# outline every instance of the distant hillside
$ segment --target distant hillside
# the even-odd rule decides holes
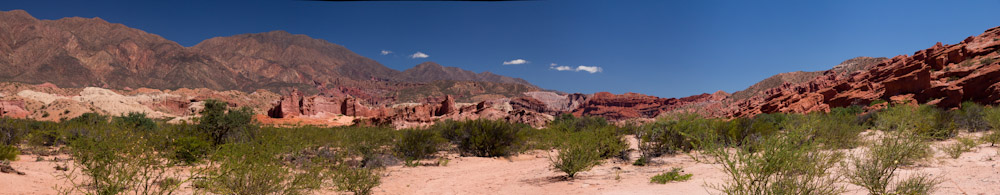
[[[731,98],[735,100],[743,100],[751,97],[764,95],[765,90],[778,87],[786,83],[793,85],[802,83],[811,80],[816,77],[823,75],[826,71],[817,71],[811,72],[797,71],[795,72],[791,72],[781,73],[767,78],[743,90],[735,92],[732,94]],[[846,60],[838,65],[835,66],[828,71],[834,71],[841,74],[846,74],[869,69],[871,66],[887,59],[883,57],[874,58],[872,57],[858,57]]]
[[[308,92],[337,87],[350,87],[385,99],[389,92],[423,83],[447,80],[517,84],[527,88],[537,88],[524,80],[497,75],[488,72],[478,73],[428,62],[406,71],[392,70],[375,61],[357,54],[342,46],[323,40],[277,31],[211,38],[191,47],[185,47],[154,34],[95,18],[91,19],[75,17],[55,20],[38,20],[22,10],[0,12],[0,52],[8,55],[0,55],[0,80],[38,84],[48,82],[62,87],[147,88],[167,89],[188,88],[206,88],[218,90],[233,90],[252,91],[258,89],[267,89],[277,92],[294,87]]]

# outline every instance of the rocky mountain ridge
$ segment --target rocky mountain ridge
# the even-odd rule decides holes
[[[208,39],[192,47],[185,47],[157,35],[100,19],[72,17],[55,20],[39,20],[22,10],[0,12],[0,54],[0,65],[5,71],[0,72],[0,80],[34,84],[49,83],[68,88],[97,87],[114,89],[137,88],[171,89],[186,88],[206,88],[216,90],[235,90],[250,91],[265,89],[277,92],[298,89],[308,93],[331,92],[353,92],[373,102],[394,102],[390,92],[443,80],[470,82],[501,83],[537,88],[524,80],[497,75],[488,72],[478,73],[450,67],[418,66],[406,71],[393,70],[351,51],[344,47],[327,41],[281,31],[235,35]]]

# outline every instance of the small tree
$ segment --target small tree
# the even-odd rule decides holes
[[[255,123],[253,117],[253,111],[247,107],[243,107],[239,109],[228,109],[226,102],[209,99],[204,102],[204,109],[200,112],[201,116],[199,120],[198,128],[202,133],[207,134],[209,141],[215,145],[219,145],[227,142],[241,140],[247,140],[253,137],[258,128]]]
[[[571,134],[567,141],[559,147],[559,153],[556,158],[551,158],[550,160],[554,168],[567,174],[568,178],[573,178],[577,173],[588,170],[592,167],[599,164],[601,159],[600,140],[595,133],[589,132],[582,132]]]
[[[126,115],[118,116],[112,119],[113,123],[117,124],[129,129],[149,131],[153,130],[157,128],[157,124],[144,113],[134,112],[130,112]]]
[[[898,182],[891,186],[890,185],[895,178],[897,169],[906,164],[910,164],[917,160],[927,156],[926,151],[930,149],[923,141],[918,138],[908,135],[903,132],[889,132],[889,135],[885,135],[871,144],[867,149],[864,154],[851,157],[848,162],[842,165],[847,179],[852,183],[864,187],[871,194],[888,194],[891,192],[902,194],[928,194],[938,182],[938,181],[925,175],[920,175],[904,180]]]
[[[722,164],[723,171],[731,177],[725,183],[712,187],[727,194],[835,194],[843,192],[843,188],[834,185],[839,178],[832,176],[830,170],[838,159],[838,154],[829,151],[819,150],[817,145],[809,136],[814,128],[807,126],[797,126],[787,131],[763,138],[757,142],[745,141],[734,153],[722,147],[705,147],[706,151],[718,162]]]

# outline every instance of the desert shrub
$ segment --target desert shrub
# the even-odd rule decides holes
[[[956,110],[952,111],[953,113],[951,115],[955,124],[957,128],[965,129],[970,132],[976,132],[988,130],[990,129],[990,124],[984,119],[985,113],[985,108],[982,106],[973,102],[963,102],[961,109]]]
[[[322,167],[315,166],[310,168],[298,169],[286,166],[281,156],[290,152],[300,150],[290,141],[270,136],[266,136],[254,141],[224,144],[213,154],[211,164],[200,171],[205,174],[207,190],[212,193],[219,194],[303,194],[318,188],[322,182]]]
[[[62,141],[62,136],[58,130],[54,129],[46,129],[44,130],[39,130],[31,132],[31,133],[28,139],[28,144],[36,146],[52,146],[56,145]]]
[[[876,129],[887,131],[893,131],[900,130],[909,132],[928,139],[943,140],[955,136],[956,132],[955,125],[949,113],[943,112],[936,108],[929,105],[923,105],[918,107],[914,107],[903,105],[896,105],[882,111],[877,114],[875,124]]]
[[[441,132],[442,136],[454,143],[463,154],[482,157],[488,157],[505,156],[515,152],[517,148],[523,141],[523,137],[520,133],[525,127],[517,124],[513,124],[500,120],[491,120],[480,119],[467,121],[456,122],[436,127]]]
[[[380,184],[380,177],[377,169],[363,168],[342,168],[337,171],[334,178],[337,190],[351,192],[356,195],[367,195],[372,193],[372,189]]]
[[[902,181],[897,182],[894,191],[895,194],[931,194],[935,190],[936,186],[942,182],[941,180],[934,178],[929,175],[925,174],[918,174],[902,180]]]
[[[996,61],[996,58],[989,57],[985,57],[987,58],[984,58],[979,61],[981,65],[987,65],[991,64]]]
[[[148,118],[145,113],[131,112],[125,115],[113,117],[112,122],[116,124],[121,125],[126,128],[129,129],[148,131],[151,131],[157,128],[157,124],[152,119]]]
[[[1000,143],[1000,131],[998,131],[994,130],[994,131],[988,134],[984,135],[981,139],[982,141],[986,143],[990,143],[990,146],[994,146],[998,143]]]
[[[834,194],[844,192],[842,188],[834,184],[838,179],[829,171],[839,159],[840,154],[819,149],[816,143],[809,139],[811,128],[807,127],[796,127],[787,131],[770,136],[763,137],[758,141],[752,142],[748,141],[736,148],[734,152],[729,152],[726,148],[718,147],[706,148],[706,152],[712,156],[715,161],[721,163],[724,171],[729,177],[725,183],[711,187],[728,194]]]
[[[599,164],[601,160],[600,141],[599,134],[594,132],[580,132],[573,135],[559,147],[559,153],[555,158],[551,158],[550,160],[553,167],[562,172],[566,173],[569,178],[573,178],[577,173],[588,170],[592,167]]]
[[[444,144],[445,140],[438,135],[437,132],[428,130],[404,130],[400,132],[398,140],[395,141],[394,150],[398,157],[408,161],[424,159],[432,157],[442,146]]]
[[[576,117],[570,114],[564,114],[544,130],[548,132],[547,140],[541,140],[556,143],[575,141],[566,139],[566,138],[575,136],[579,133],[584,132],[598,135],[592,137],[596,143],[601,158],[623,157],[629,146],[621,138],[622,135],[630,131],[608,123],[603,117],[590,116]]]
[[[989,107],[991,108],[986,108],[983,115],[984,119],[989,126],[996,132],[997,129],[1000,129],[1000,108],[994,107]]]
[[[683,172],[682,168],[676,168],[676,167],[671,169],[671,171],[666,172],[656,175],[652,177],[650,182],[652,183],[665,184],[669,182],[680,181],[686,181],[690,179],[693,175],[691,174],[680,174]]]
[[[973,65],[974,63],[975,62],[971,59],[967,59],[959,63],[959,66],[963,67],[967,67]]]
[[[15,161],[20,153],[20,151],[17,147],[12,145],[0,144],[0,161],[6,160],[7,161]]]
[[[812,123],[810,124],[802,124],[814,127],[814,137],[824,148],[839,149],[844,149],[856,147],[860,142],[859,134],[865,130],[864,126],[858,123],[856,114],[860,112],[853,110],[832,109],[830,113],[813,113],[799,118],[796,123]]]
[[[212,148],[212,144],[208,142],[201,138],[192,136],[188,136],[186,137],[178,138],[172,143],[173,149],[171,157],[175,161],[190,165],[196,163],[206,156]]]
[[[0,118],[0,145],[16,145],[21,143],[29,133],[23,122],[13,119],[4,118]]]
[[[546,128],[547,129],[538,129],[528,128],[519,132],[524,140],[521,144],[523,144],[519,151],[534,150],[547,150],[556,149],[559,145],[567,136],[568,132],[559,131]]]
[[[689,139],[681,132],[681,128],[678,121],[673,120],[669,121],[658,120],[658,121],[644,125],[641,127],[645,133],[640,139],[643,144],[641,144],[640,148],[643,152],[643,156],[659,156],[663,154],[673,154],[682,151],[690,151],[693,147]]]
[[[254,135],[258,128],[253,118],[253,112],[250,108],[246,107],[238,109],[228,109],[225,102],[214,100],[206,100],[204,104],[204,109],[200,112],[201,116],[199,119],[198,129],[204,134],[213,145],[219,145],[230,142],[237,141],[246,141],[254,137]]]
[[[393,145],[394,134],[393,129],[378,127],[345,127],[333,129],[338,134],[335,138],[338,146],[344,149],[348,157],[361,157],[360,166],[369,168],[380,167],[398,162],[398,159],[393,159],[390,150]]]
[[[695,149],[697,137],[717,133],[714,129],[716,125],[714,120],[704,118],[696,114],[679,114],[671,117],[661,118],[655,122],[646,124],[639,127],[642,134],[637,137],[640,139],[639,147],[642,152],[644,157],[647,156],[653,157],[665,154],[675,154],[679,152],[688,152]],[[731,132],[727,131],[726,134]]]
[[[644,166],[650,163],[649,159],[651,157],[644,156],[640,156],[639,158],[635,160],[632,164],[634,166]]]
[[[565,132],[572,132],[600,127],[608,126],[610,125],[606,119],[602,117],[596,116],[587,116],[575,117],[574,115],[566,113],[561,115],[551,122],[548,125],[547,129],[560,131]]]
[[[898,182],[890,186],[896,176],[896,170],[903,165],[909,164],[929,156],[927,144],[921,139],[912,135],[909,135],[904,132],[887,132],[887,134],[870,144],[863,154],[851,156],[848,161],[842,164],[844,175],[850,183],[863,187],[871,194],[887,194],[893,192],[912,191],[915,186],[933,186],[933,183],[906,183],[909,182],[923,182],[931,180],[903,180],[904,182]]]
[[[594,127],[586,132],[593,134],[596,140],[598,147],[599,156],[604,159],[617,157],[621,157],[625,155],[628,148],[628,143],[622,140],[618,128],[612,125],[600,127]]]
[[[66,123],[83,125],[92,126],[107,124],[108,122],[108,117],[97,113],[84,113],[84,114],[66,121]]]
[[[968,152],[972,150],[978,144],[975,140],[968,138],[962,137],[956,138],[956,142],[942,146],[941,150],[947,154],[952,158],[955,159],[959,158],[962,153]]]
[[[160,139],[152,134],[145,134],[132,131],[119,129],[113,126],[96,126],[89,129],[88,134],[72,141],[69,145],[71,155],[74,159],[75,169],[80,171],[68,171],[65,178],[74,185],[62,190],[66,193],[101,194],[170,194],[178,187],[160,187],[155,184],[166,177],[169,166],[162,161],[157,154],[161,152],[148,144],[147,139]],[[78,177],[77,172],[87,176],[83,183],[76,183]]]

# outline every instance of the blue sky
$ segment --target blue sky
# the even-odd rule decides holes
[[[499,2],[327,2],[305,1],[60,1],[3,1],[0,10],[24,9],[39,19],[56,19],[73,16],[101,18],[159,35],[189,47],[211,37],[282,30],[326,40],[341,45],[394,69],[403,70],[427,60],[478,72],[486,71],[525,79],[541,87],[568,92],[635,92],[665,97],[681,97],[720,90],[731,92],[743,89],[771,75],[783,72],[826,70],[844,60],[858,56],[892,56],[912,53],[940,42],[953,44],[1000,24],[999,1],[651,1],[562,1],[558,0]],[[528,63],[512,65],[502,63],[522,58]],[[423,52],[428,58],[411,58],[415,52]],[[566,71],[557,71],[552,65],[565,66]],[[393,51],[388,55],[381,55],[382,50]],[[589,73],[597,67],[601,72]]]

